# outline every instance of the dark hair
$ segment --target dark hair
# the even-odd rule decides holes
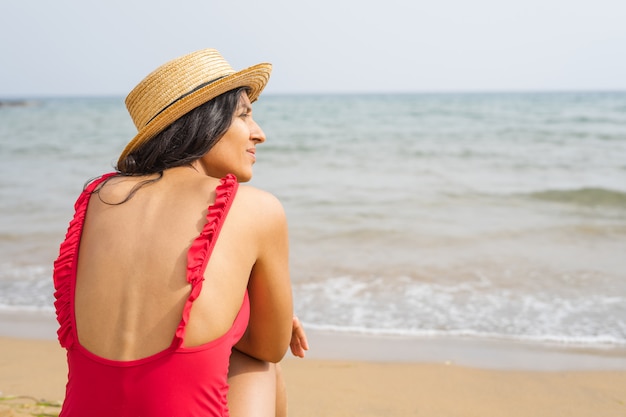
[[[117,169],[120,174],[126,176],[146,175],[161,172],[169,168],[187,165],[202,157],[221,139],[232,123],[232,117],[238,106],[241,95],[247,89],[243,87],[220,95],[187,113],[175,121],[164,130],[133,151],[118,163]]]
[[[110,178],[106,180],[92,192],[104,203],[110,205],[120,205],[126,202],[142,187],[153,183],[161,179],[166,169],[190,164],[204,155],[220,140],[229,128],[243,92],[247,91],[246,86],[226,92],[218,96],[187,113],[175,121],[165,129],[125,157],[117,166],[118,176],[140,176],[154,174],[160,174],[155,178],[147,179],[137,183],[123,200],[119,202],[108,202],[103,200],[99,192],[101,188]]]

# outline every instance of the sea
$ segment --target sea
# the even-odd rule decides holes
[[[338,333],[419,337],[454,336],[591,348],[626,347],[626,92],[532,92],[524,93],[472,93],[265,95],[254,105],[254,117],[264,130],[268,140],[258,147],[253,185],[271,192],[281,200],[288,216],[291,246],[291,272],[296,312],[307,328]],[[119,153],[136,132],[121,97],[32,98],[0,105],[0,312],[53,312],[52,264],[73,213],[73,203],[87,180],[112,170]]]

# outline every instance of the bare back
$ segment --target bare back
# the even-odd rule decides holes
[[[122,201],[142,178],[114,177],[90,198],[79,251],[75,303],[77,333],[81,344],[94,354],[113,360],[131,360],[150,356],[169,347],[181,318],[182,310],[191,288],[186,279],[188,249],[205,224],[208,207],[214,203],[218,179],[201,175],[188,167],[166,170],[162,179],[143,187],[128,201],[119,205],[104,204]],[[184,342],[185,347],[200,345],[222,336],[231,326],[239,309],[259,252],[259,241],[254,223],[247,214],[246,204],[236,196],[207,265],[203,288],[191,311]]]

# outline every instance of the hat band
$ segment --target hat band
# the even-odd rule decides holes
[[[171,102],[154,115],[144,126],[146,126],[160,114],[173,105],[185,97],[204,87],[221,79],[229,75],[224,75],[209,81],[201,84],[197,86],[188,92],[180,96]]]

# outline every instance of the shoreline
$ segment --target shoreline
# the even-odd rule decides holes
[[[378,363],[407,363],[456,365],[480,369],[538,371],[626,371],[626,347],[601,347],[572,346],[557,344],[547,344],[469,337],[445,336],[420,337],[416,336],[396,336],[335,332],[306,328],[311,349],[307,354],[308,359],[326,361],[354,361]],[[54,313],[49,311],[6,311],[0,311],[0,338],[56,342],[57,323]]]
[[[615,347],[599,348],[528,343],[524,342],[449,336],[417,337],[377,336],[364,334],[336,333],[307,330],[311,349],[307,356],[312,359],[329,360],[340,360],[391,363],[410,363],[454,365],[489,370],[552,371],[626,371],[626,348]]]

